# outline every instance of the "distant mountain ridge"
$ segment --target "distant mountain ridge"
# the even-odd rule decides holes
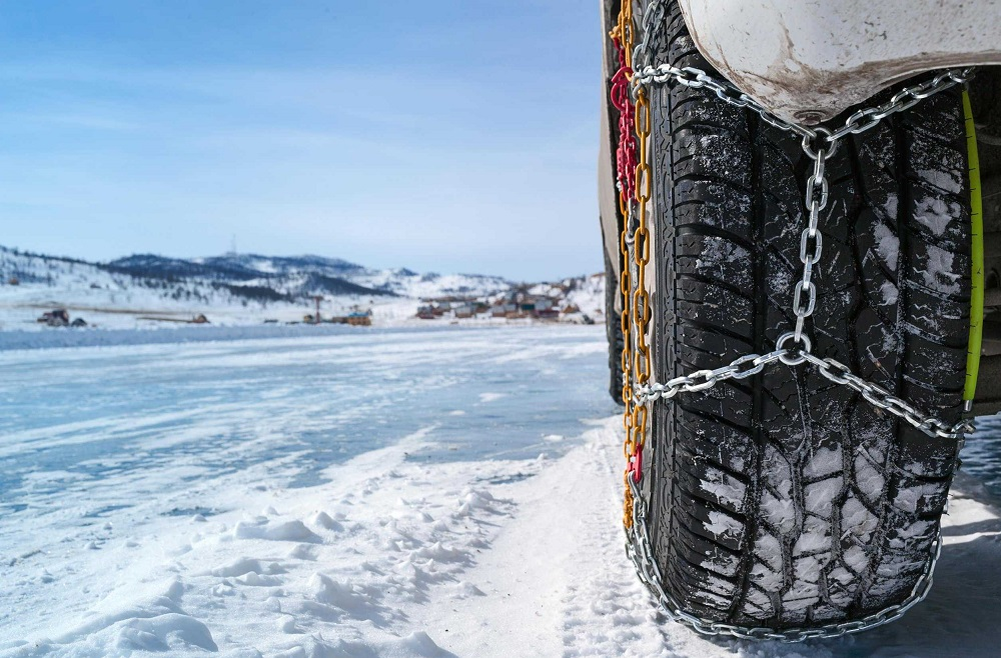
[[[513,284],[500,277],[480,275],[442,275],[435,273],[420,274],[405,268],[375,270],[341,259],[308,254],[299,256],[269,256],[258,254],[234,254],[186,259],[149,254],[135,254],[103,263],[34,253],[0,246],[0,276],[5,284],[15,280],[24,284],[40,283],[53,287],[65,287],[70,278],[75,286],[91,278],[87,285],[108,287],[110,276],[118,289],[134,286],[158,290],[163,297],[207,297],[209,291],[265,302],[283,301],[298,302],[316,295],[424,298],[429,297],[495,294],[510,289]]]
[[[289,257],[269,257],[251,254],[188,259],[177,259],[148,254],[138,254],[95,265],[110,272],[126,274],[139,278],[163,280],[173,282],[189,279],[200,279],[222,284],[231,289],[238,287],[250,287],[273,290],[279,297],[309,296],[314,294],[392,296],[399,294],[388,287],[374,288],[356,283],[340,275],[357,275],[366,272],[362,266],[338,259],[329,259],[317,256]]]

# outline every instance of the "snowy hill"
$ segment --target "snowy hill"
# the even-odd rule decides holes
[[[182,260],[150,255],[135,255],[116,260],[99,267],[147,278],[188,278],[195,277],[238,284],[256,283],[291,295],[334,294],[381,295],[389,294],[410,297],[436,297],[450,295],[489,295],[508,289],[511,283],[499,277],[476,275],[440,275],[435,273],[419,274],[405,268],[374,270],[340,259],[309,255],[293,257],[275,257],[252,254],[227,254],[222,256]]]
[[[136,254],[104,263],[25,252],[0,246],[0,331],[43,327],[36,320],[42,313],[65,307],[72,318],[84,318],[89,324],[112,328],[146,328],[170,322],[188,322],[202,314],[212,323],[227,325],[259,324],[264,321],[297,322],[314,309],[314,296],[322,296],[321,314],[326,317],[371,310],[375,323],[397,323],[412,318],[421,300],[452,297],[489,299],[510,292],[517,284],[495,276],[456,274],[418,273],[405,268],[373,269],[344,260],[313,255],[280,257],[251,254],[237,254],[187,259],[172,258],[150,254]],[[578,292],[589,299],[579,306],[592,314],[601,295],[592,300],[589,278],[581,277],[558,284],[538,284],[533,287],[551,289],[563,299],[557,288]]]

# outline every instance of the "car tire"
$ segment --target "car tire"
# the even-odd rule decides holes
[[[619,285],[617,277],[606,250],[605,252],[605,309],[606,331],[608,343],[608,362],[610,378],[609,383],[609,394],[616,404],[623,404],[622,393],[623,384],[622,377],[622,352],[624,344],[620,312],[616,310],[616,300],[619,295]]]
[[[871,404],[854,391],[826,380],[809,364],[792,367],[776,363],[748,380],[724,382],[709,390],[655,403],[644,488],[649,498],[647,522],[663,588],[694,616],[723,623],[780,630],[825,625],[860,619],[908,599],[936,553],[940,522],[957,459],[958,441],[930,437]],[[971,246],[967,156],[960,90],[955,88],[926,99],[907,112],[892,115],[867,132],[844,139],[827,165],[831,196],[822,214],[823,256],[815,271],[817,309],[806,325],[815,354],[848,364],[854,373],[952,424],[961,418],[969,325]],[[772,352],[780,335],[795,325],[790,302],[801,274],[800,235],[806,221],[802,199],[811,163],[797,139],[702,89],[691,89],[672,82],[650,89],[654,181],[654,369],[658,381],[726,364],[743,354]],[[674,2],[661,35],[653,41],[656,63],[695,67],[717,75],[697,50]]]

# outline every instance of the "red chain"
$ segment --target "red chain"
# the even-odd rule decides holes
[[[627,208],[621,207],[635,196],[635,175],[637,163],[637,144],[635,136],[635,112],[633,103],[630,97],[629,88],[633,70],[626,65],[626,54],[620,39],[613,36],[613,42],[617,50],[620,67],[611,79],[610,101],[619,113],[618,125],[619,135],[616,157],[617,172],[616,179],[620,188],[620,209],[623,215],[627,214]]]

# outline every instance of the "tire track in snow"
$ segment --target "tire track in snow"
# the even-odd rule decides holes
[[[614,486],[619,480],[609,463],[608,450],[618,453],[617,437],[611,428],[620,422],[614,417],[588,433],[589,443],[546,465],[537,477],[512,485],[500,495],[515,502],[515,513],[498,532],[489,550],[476,557],[476,564],[463,578],[484,594],[464,601],[432,601],[430,605],[407,612],[419,626],[424,627],[445,648],[461,658],[622,656],[639,658],[670,655],[647,595],[624,558],[620,526],[621,500]]]

